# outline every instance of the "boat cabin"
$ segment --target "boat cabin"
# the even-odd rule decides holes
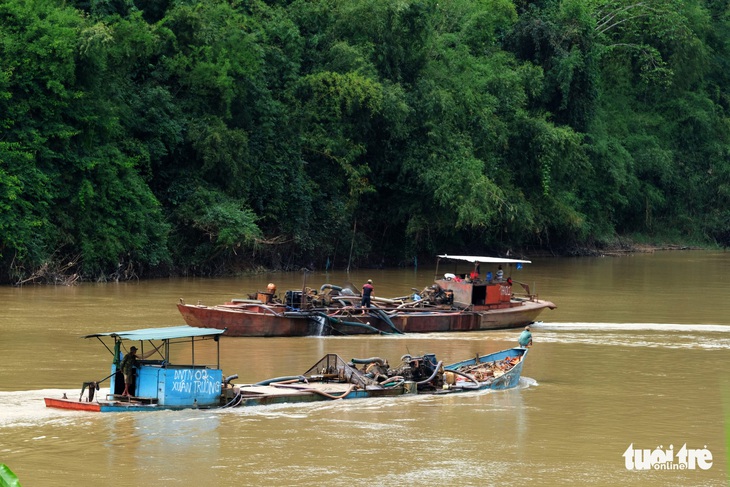
[[[97,338],[112,354],[110,390],[108,400],[120,400],[124,391],[124,377],[120,368],[124,356],[133,345],[137,348],[138,352],[135,380],[128,391],[131,397],[137,402],[171,408],[202,407],[216,406],[220,404],[223,381],[222,371],[220,367],[220,351],[219,338],[226,330],[185,326],[152,328],[119,332],[100,333],[88,335],[83,338]],[[196,357],[196,346],[200,347],[201,342],[212,340],[216,346],[215,365],[202,364]],[[179,365],[171,360],[173,355],[177,358],[185,357],[185,361]],[[114,339],[111,348],[105,340],[109,338]]]
[[[435,282],[444,292],[453,294],[453,303],[461,307],[470,307],[476,310],[507,308],[512,305],[513,292],[512,288],[513,282],[510,275],[506,273],[505,268],[509,271],[511,265],[517,265],[519,269],[523,263],[530,263],[532,261],[524,260],[478,256],[453,256],[444,254],[438,256]],[[442,259],[453,262],[453,272],[439,273],[439,266]],[[468,267],[463,263],[469,262]],[[489,266],[489,271],[485,269]]]

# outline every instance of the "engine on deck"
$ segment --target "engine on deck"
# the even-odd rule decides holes
[[[387,361],[377,357],[365,359],[352,359],[349,365],[360,372],[363,377],[376,383],[387,383],[390,379],[418,383],[418,389],[441,388],[444,382],[444,370],[434,354],[426,354],[414,357],[408,354],[401,357],[401,364],[396,368],[390,368]]]
[[[425,302],[435,305],[452,305],[454,300],[453,291],[449,290],[445,290],[436,284],[434,284],[425,288],[421,291],[420,296]]]
[[[408,354],[401,357],[401,365],[397,368],[388,370],[388,376],[402,376],[406,381],[421,382],[431,379],[426,385],[431,385],[437,388],[443,386],[443,371],[435,355],[436,354],[426,354],[414,357]]]

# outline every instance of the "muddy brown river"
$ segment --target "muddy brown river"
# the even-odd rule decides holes
[[[215,304],[265,288],[272,281],[280,291],[328,283],[358,287],[373,278],[376,295],[389,297],[406,294],[433,282],[435,268],[399,269],[266,274],[229,279],[179,279],[53,287],[0,287],[0,460],[15,471],[23,486],[138,484],[145,485],[449,486],[540,485],[727,486],[730,424],[730,253],[707,251],[672,251],[603,258],[539,258],[511,275],[558,305],[533,326],[534,344],[527,357],[518,389],[389,399],[340,401],[221,410],[99,414],[46,409],[42,397],[79,394],[82,381],[103,379],[109,371],[109,353],[96,341],[79,338],[88,333],[183,324],[175,305],[181,297],[189,303]],[[303,372],[329,351],[345,358],[380,356],[395,362],[404,354],[434,353],[446,363],[514,346],[520,330],[393,336],[273,338],[222,338],[221,359],[225,375],[239,374],[238,383]]]

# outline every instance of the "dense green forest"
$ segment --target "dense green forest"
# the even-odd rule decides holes
[[[216,275],[258,266],[281,269],[408,264],[444,252],[513,253],[546,250],[560,254],[609,245],[626,237],[726,244],[730,241],[730,11],[727,0],[547,0],[543,1],[465,0],[1,0],[0,5],[0,282],[15,283],[70,279],[101,280],[188,274]]]

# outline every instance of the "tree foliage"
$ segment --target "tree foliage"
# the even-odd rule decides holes
[[[729,24],[727,2],[663,0],[546,0],[535,2],[496,0],[403,0],[179,1],[113,0],[108,1],[10,0],[0,3],[0,257],[2,282],[27,282],[52,265],[88,280],[181,273],[218,274],[253,265],[277,267],[395,264],[445,251],[494,252],[538,247],[565,253],[612,241],[616,235],[633,234],[730,244]]]

